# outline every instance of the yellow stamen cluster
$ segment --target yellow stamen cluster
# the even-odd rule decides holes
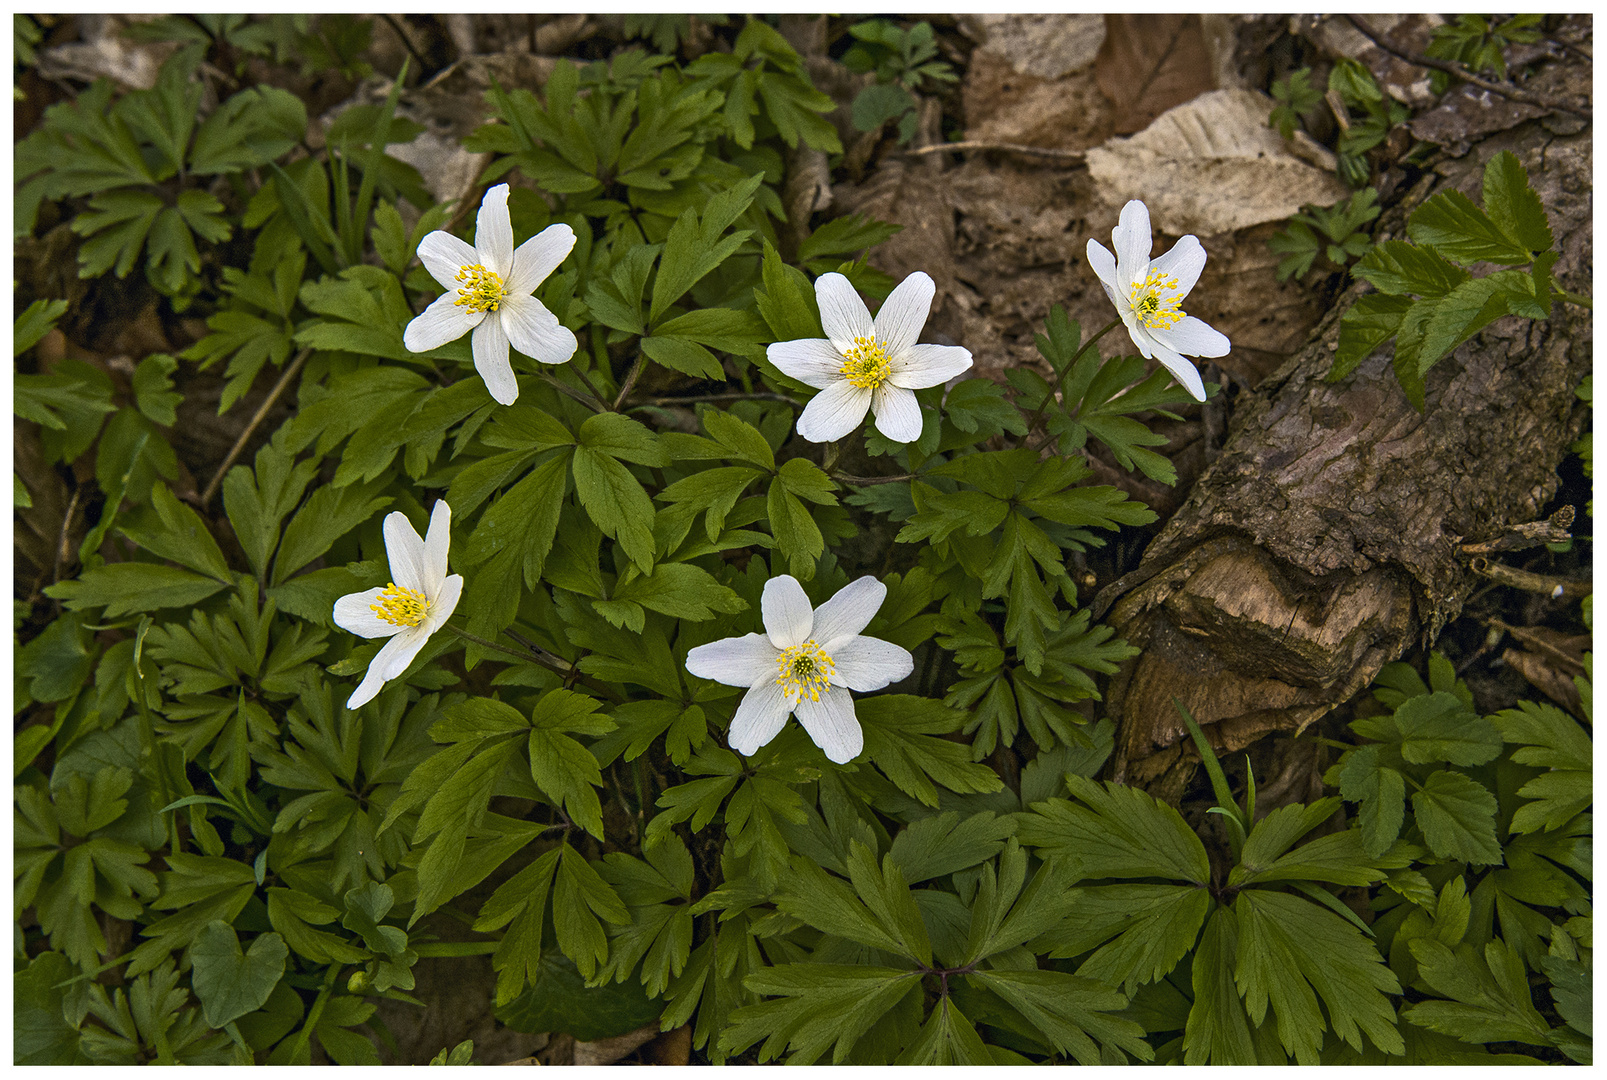
[[[781,652],[777,659],[777,680],[790,702],[806,697],[818,703],[822,692],[829,688],[831,676],[835,673],[834,661],[811,639]]]
[[[884,347],[872,336],[855,336],[853,345],[845,354],[840,371],[850,384],[856,387],[874,390],[882,384],[888,376],[890,364]]]
[[[1175,293],[1178,288],[1176,277],[1170,277],[1152,269],[1145,280],[1133,290],[1132,298],[1133,310],[1140,322],[1150,329],[1168,329],[1186,316],[1180,307],[1182,297],[1178,295],[1164,296],[1167,292]]]
[[[411,627],[419,625],[428,613],[429,603],[422,593],[390,583],[378,598],[380,602],[370,606],[379,619],[397,626]]]
[[[497,311],[506,292],[502,278],[482,265],[475,264],[461,267],[455,279],[463,285],[458,290],[459,298],[454,302],[456,306],[466,307],[475,312]]]

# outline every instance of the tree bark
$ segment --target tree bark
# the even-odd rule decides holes
[[[1115,676],[1107,701],[1120,726],[1114,775],[1176,800],[1193,771],[1194,752],[1172,698],[1181,700],[1220,749],[1237,750],[1271,731],[1298,731],[1369,684],[1380,669],[1419,641],[1427,643],[1458,613],[1477,581],[1458,545],[1497,538],[1511,526],[1536,519],[1557,488],[1556,468],[1589,414],[1573,393],[1591,369],[1591,314],[1559,301],[1546,322],[1503,317],[1444,359],[1428,374],[1426,413],[1414,412],[1393,375],[1388,344],[1338,384],[1325,382],[1337,341],[1339,317],[1363,289],[1360,285],[1342,298],[1301,351],[1237,405],[1224,450],[1146,553],[1138,569],[1102,592],[1095,606],[1140,653]],[[1532,122],[1484,141],[1464,157],[1444,160],[1382,223],[1398,236],[1411,209],[1436,190],[1455,187],[1478,200],[1485,163],[1502,149],[1516,152],[1549,213],[1560,257],[1555,269],[1564,289],[1589,296],[1591,279],[1591,135],[1562,136]]]

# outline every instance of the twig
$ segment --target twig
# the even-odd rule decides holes
[[[417,62],[419,66],[419,76],[422,81],[424,72],[428,66],[423,56],[418,52],[402,24],[391,14],[381,14],[382,18],[399,37],[407,50]]]
[[[84,485],[75,485],[72,496],[64,515],[59,535],[56,555],[52,572],[52,583],[60,581],[63,566],[67,564],[71,552],[69,541],[71,522],[76,512],[80,498],[84,489]],[[116,507],[110,507],[107,512],[115,511]]]
[[[1471,560],[1470,567],[1476,573],[1500,584],[1526,591],[1549,596],[1554,599],[1577,601],[1593,592],[1592,582],[1588,580],[1567,579],[1548,575],[1544,575],[1494,562],[1481,556]]]
[[[628,395],[638,380],[645,366],[646,358],[645,353],[639,353],[635,362],[617,396],[612,406],[612,411],[619,412]]]
[[[266,417],[310,356],[313,350],[309,347],[303,349],[286,368],[266,399],[258,409],[235,442],[229,453],[209,482],[200,497],[199,506],[205,508],[216,494],[227,472],[232,467],[256,429]]]
[[[919,156],[948,151],[1003,151],[1070,161],[1081,163],[1085,158],[1085,151],[1039,147],[1022,144],[973,140],[966,140],[909,149],[901,152],[905,156]]]
[[[1568,112],[1588,120],[1593,117],[1590,107],[1570,103],[1550,95],[1540,94],[1520,89],[1512,85],[1486,80],[1458,64],[1429,57],[1395,45],[1373,30],[1357,17],[1349,14],[1344,17],[1361,33],[1384,51],[1412,65],[1442,71],[1471,84],[1515,101],[1551,110]]]

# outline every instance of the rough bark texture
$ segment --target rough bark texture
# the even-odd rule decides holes
[[[1509,526],[1538,518],[1557,486],[1556,468],[1588,414],[1573,392],[1591,369],[1590,312],[1558,302],[1546,322],[1507,317],[1492,324],[1429,372],[1426,413],[1415,413],[1392,375],[1388,345],[1339,384],[1327,384],[1342,309],[1354,298],[1347,295],[1294,357],[1236,406],[1226,446],[1133,572],[1100,597],[1119,633],[1142,650],[1114,679],[1108,707],[1122,726],[1114,766],[1116,777],[1176,799],[1192,770],[1193,748],[1171,699],[1181,699],[1219,747],[1235,751],[1271,731],[1299,730],[1367,685],[1381,668],[1419,641],[1429,641],[1457,614],[1477,581],[1457,545],[1495,537]],[[1531,123],[1484,141],[1464,157],[1445,160],[1392,216],[1397,234],[1408,210],[1434,191],[1451,185],[1478,199],[1485,162],[1503,149],[1517,153],[1549,213],[1561,256],[1556,269],[1565,289],[1589,296],[1591,285],[1591,134],[1563,136]]]

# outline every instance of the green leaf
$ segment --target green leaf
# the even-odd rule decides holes
[[[604,412],[589,416],[581,425],[577,434],[578,445],[591,448],[615,458],[655,467],[667,466],[671,463],[654,432],[642,424],[618,413]]]
[[[988,989],[1012,1007],[1059,1051],[1068,1054],[1085,1066],[1102,1063],[1101,1047],[1120,1049],[1144,1062],[1153,1059],[1153,1050],[1143,1040],[1143,1029],[1134,1022],[1112,1014],[1127,1006],[1127,998],[1101,983],[1054,970],[977,970],[964,978]]]
[[[129,614],[171,607],[191,607],[225,587],[222,582],[176,568],[147,563],[117,563],[85,570],[78,579],[60,582],[45,589],[46,595],[62,600],[70,611],[105,606],[105,618],[117,618]]]
[[[1065,780],[1080,804],[1054,798],[1035,805],[1032,814],[1020,817],[1016,836],[1025,844],[1039,848],[1044,856],[1068,859],[1079,877],[1160,877],[1203,884],[1209,881],[1209,863],[1202,842],[1175,809],[1134,788],[1112,783],[1103,785],[1071,773]]]
[[[1593,795],[1591,738],[1576,720],[1551,705],[1523,701],[1514,709],[1501,711],[1490,719],[1506,742],[1518,745],[1512,756],[1515,762],[1548,770],[1517,789],[1520,796],[1533,801],[1518,807],[1509,829],[1514,833],[1557,830],[1590,805]]]
[[[898,1060],[899,1065],[993,1065],[994,1061],[976,1029],[954,1003],[951,997],[944,995],[937,1003],[923,1025],[919,1037],[911,1043]]]
[[[831,1049],[833,1064],[845,1063],[855,1044],[906,995],[920,986],[917,972],[884,967],[793,963],[767,968],[748,976],[743,983],[750,991],[779,998],[735,1010],[719,1041],[728,1053],[739,1053],[763,1038],[758,1054],[760,1061],[772,1060],[785,1049],[791,1049],[790,1064],[812,1064]]]
[[[1325,380],[1336,382],[1348,376],[1361,362],[1369,357],[1386,341],[1398,333],[1407,312],[1414,304],[1409,298],[1376,293],[1361,297],[1341,318],[1339,342],[1335,352],[1333,365]]]
[[[21,314],[16,316],[14,324],[13,347],[14,356],[19,356],[31,348],[49,332],[68,308],[67,300],[48,300],[40,299],[32,302]]]
[[[133,519],[125,518],[120,530],[146,550],[222,581],[229,581],[230,572],[221,550],[199,515],[188,506],[182,503],[162,484],[158,483],[151,490],[150,505],[152,512]]]
[[[369,519],[392,501],[390,497],[377,494],[383,484],[353,485],[345,487],[319,486],[286,527],[276,556],[270,582],[277,584],[328,551],[338,539]]]
[[[567,455],[559,453],[540,463],[505,493],[483,514],[470,537],[462,558],[466,567],[480,566],[505,553],[522,569],[525,584],[533,589],[540,579],[556,537],[567,488]]]
[[[1431,695],[1411,697],[1396,710],[1394,720],[1402,736],[1400,751],[1405,761],[1414,764],[1441,762],[1464,766],[1483,765],[1499,756],[1503,737],[1493,724],[1474,713],[1454,694],[1437,690]]]
[[[1486,211],[1502,233],[1530,252],[1538,253],[1550,250],[1554,242],[1547,218],[1539,196],[1529,184],[1526,171],[1512,151],[1501,151],[1486,164],[1482,195]]]
[[[565,842],[553,887],[552,915],[557,943],[564,954],[572,959],[583,976],[589,980],[596,975],[597,965],[607,958],[607,941],[600,918],[616,925],[629,925],[632,921],[628,911],[613,889],[586,860]]]
[[[1395,1025],[1394,1011],[1384,994],[1400,994],[1400,984],[1362,932],[1338,916],[1286,893],[1248,890],[1240,894],[1233,908],[1240,922],[1234,973],[1252,1023],[1261,1024],[1270,1003],[1277,1016],[1279,1039],[1298,1062],[1316,1064],[1326,1026],[1316,1001],[1320,996],[1335,1035],[1360,1050],[1362,1032],[1385,1053],[1401,1054],[1405,1047]]]
[[[1412,213],[1408,223],[1408,234],[1415,243],[1435,248],[1441,254],[1464,265],[1481,262],[1515,265],[1531,261],[1531,252],[1508,235],[1482,210],[1460,191],[1451,189],[1434,194]]]
[[[939,877],[968,868],[991,858],[1003,850],[1005,838],[1014,831],[1015,823],[1010,817],[999,818],[987,811],[962,817],[958,812],[951,811],[909,823],[894,839],[888,855],[899,867],[906,881],[915,883]]]
[[[1415,819],[1431,851],[1440,856],[1480,865],[1499,864],[1504,860],[1496,834],[1496,799],[1486,788],[1463,774],[1447,770],[1440,770],[1431,774],[1411,799]]]
[[[1417,247],[1403,241],[1393,240],[1376,245],[1352,270],[1353,276],[1370,283],[1382,293],[1394,296],[1412,294],[1432,298],[1442,297],[1459,285],[1469,280],[1468,272],[1440,256],[1434,249]]]
[[[652,533],[654,513],[651,501],[639,482],[613,457],[599,450],[582,446],[575,450],[572,465],[577,494],[581,505],[602,532],[618,541],[628,557],[641,569],[651,571],[654,560],[654,543]]]
[[[716,195],[706,203],[701,214],[689,208],[680,215],[667,236],[652,294],[648,320],[655,325],[665,310],[736,251],[751,231],[741,230],[722,239],[722,234],[751,204],[764,176],[751,177]]]
[[[288,950],[283,938],[277,933],[258,934],[244,954],[233,928],[226,922],[216,919],[204,928],[189,950],[193,966],[192,987],[203,1008],[208,1024],[216,1029],[262,1007],[284,973]]]
[[[1209,892],[1195,885],[1125,884],[1075,888],[1066,897],[1063,923],[1034,942],[1034,950],[1049,949],[1051,958],[1075,957],[1094,950],[1077,972],[1081,976],[1119,987],[1130,996],[1139,985],[1153,982],[1168,974],[1195,945],[1210,905]]]
[[[636,979],[590,987],[573,962],[553,948],[542,952],[532,975],[530,990],[496,1009],[496,1019],[513,1030],[530,1033],[564,1032],[583,1042],[592,1042],[626,1034],[658,1019],[663,1002],[649,1000]]]
[[[1411,1023],[1472,1043],[1512,1041],[1548,1046],[1549,1027],[1535,1008],[1522,961],[1516,952],[1498,939],[1486,944],[1482,958],[1470,944],[1453,950],[1431,937],[1412,938],[1409,945],[1423,980],[1451,1001],[1425,1001],[1404,1008],[1401,1015]]]
[[[856,714],[864,730],[865,755],[901,789],[927,806],[938,805],[937,784],[959,793],[985,793],[1001,790],[1003,784],[991,768],[971,762],[966,746],[937,736],[957,731],[964,722],[964,714],[931,700],[905,695],[880,695],[855,701]]]

